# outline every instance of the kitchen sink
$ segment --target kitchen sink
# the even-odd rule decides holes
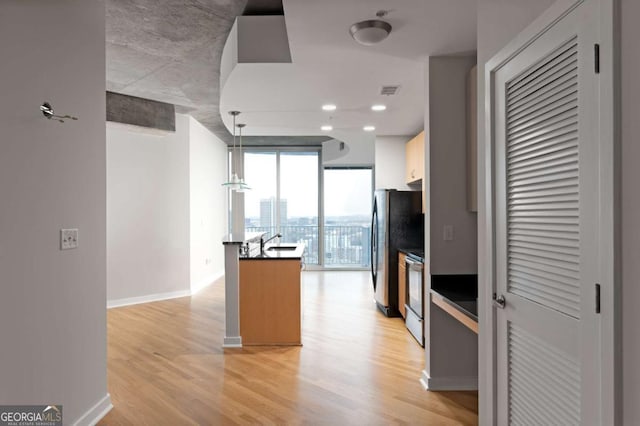
[[[267,251],[292,251],[296,249],[298,247],[296,246],[272,246],[268,248],[267,247]]]

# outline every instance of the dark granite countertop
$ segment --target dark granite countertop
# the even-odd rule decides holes
[[[223,244],[239,244],[237,245],[244,244],[250,242],[254,242],[259,241],[261,237],[266,233],[264,232],[247,232],[243,234],[228,234],[224,236],[222,240]]]
[[[476,322],[478,321],[477,300],[478,292],[477,279],[477,275],[433,275],[431,285],[431,293],[441,296],[444,301]]]
[[[240,256],[240,261],[247,260],[280,260],[301,259],[304,253],[305,247],[304,243],[278,243],[265,246],[264,254],[260,255],[259,252],[259,247],[249,251],[249,254]]]

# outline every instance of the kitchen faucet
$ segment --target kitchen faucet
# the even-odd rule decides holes
[[[264,250],[265,244],[272,240],[276,238],[280,238],[283,236],[279,233],[278,233],[273,236],[269,238],[266,240],[264,240],[264,236],[263,235],[260,239],[260,255],[262,255],[264,254]]]

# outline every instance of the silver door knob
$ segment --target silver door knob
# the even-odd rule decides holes
[[[499,295],[501,296],[496,298],[494,295],[493,305],[495,308],[504,309],[506,304],[506,301],[504,296],[503,295]]]

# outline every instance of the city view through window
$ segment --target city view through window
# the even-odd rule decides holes
[[[324,259],[325,265],[337,266],[368,267],[370,263],[370,236],[372,201],[372,169],[324,169],[324,207],[325,211],[324,220]]]
[[[372,169],[324,169],[324,220],[322,225],[319,220],[319,153],[315,151],[280,151],[266,152],[258,151],[244,153],[245,180],[252,189],[245,193],[245,230],[266,232],[270,236],[280,232],[282,242],[295,243],[301,242],[306,245],[305,260],[306,264],[332,267],[368,267],[370,263],[370,220],[372,189]]]

